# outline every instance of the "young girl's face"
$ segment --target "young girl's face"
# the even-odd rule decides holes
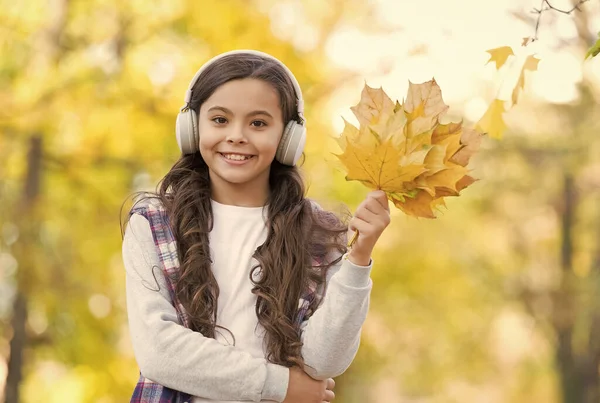
[[[227,82],[219,87],[200,107],[198,122],[200,135],[199,150],[209,168],[212,188],[236,184],[254,192],[264,192],[268,190],[269,169],[274,158],[284,127],[279,97],[274,87],[268,83],[258,79],[247,78]]]

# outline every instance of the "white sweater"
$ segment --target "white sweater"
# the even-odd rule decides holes
[[[182,326],[179,322],[164,279],[148,221],[142,215],[132,214],[123,242],[123,257],[126,270],[126,285],[129,326],[135,355],[141,372],[145,377],[170,388],[195,395],[194,403],[206,402],[283,401],[287,391],[289,371],[286,367],[266,362],[263,344],[264,329],[259,325],[255,312],[256,297],[251,291],[250,270],[256,263],[252,256],[256,248],[265,241],[267,234],[263,209],[223,205],[213,201],[214,225],[209,237],[213,269],[220,291],[218,302],[217,324],[230,330],[235,337],[235,347],[230,333],[218,329],[215,339],[207,338]],[[310,319],[303,324],[303,355],[310,375],[319,380],[337,376],[344,372],[353,360],[358,349],[361,329],[367,314],[372,281],[369,276],[371,267],[356,266],[345,258],[329,270],[325,300]]]

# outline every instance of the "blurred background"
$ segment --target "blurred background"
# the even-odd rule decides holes
[[[368,191],[360,184],[348,182],[333,166],[334,141],[358,100],[365,82],[402,101],[410,82],[422,82],[435,77],[450,108],[447,119],[474,125],[495,96],[505,97],[504,82],[511,73],[495,71],[485,50],[506,45],[525,54],[534,52],[541,60],[538,71],[528,75],[524,97],[504,116],[509,127],[501,141],[487,138],[473,162],[474,175],[481,180],[447,202],[448,208],[435,220],[409,218],[394,209],[393,221],[376,250],[372,302],[358,357],[336,386],[338,402],[460,403],[600,403],[600,57],[582,61],[600,29],[600,0],[588,0],[570,15],[550,10],[542,14],[538,31],[539,40],[523,49],[521,40],[534,34],[540,0],[409,0],[230,0],[208,1],[174,0],[0,0],[0,391],[8,402],[127,402],[139,374],[128,335],[121,247],[121,205],[133,191],[153,188],[179,156],[174,134],[175,118],[192,75],[209,57],[234,48],[252,48],[268,52],[284,61],[298,77],[305,95],[309,134],[304,171],[310,186],[309,196],[325,205],[355,208]],[[552,6],[566,10],[574,5],[570,0],[553,0]]]

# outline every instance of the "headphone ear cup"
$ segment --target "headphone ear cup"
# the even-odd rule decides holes
[[[190,125],[192,129],[192,144],[193,149],[192,153],[199,152],[199,132],[198,119],[198,115],[195,111],[191,110],[189,111],[190,121]]]
[[[289,121],[285,128],[276,153],[275,158],[277,161],[285,165],[291,166],[295,166],[303,152],[306,140],[306,128],[302,125],[294,121]]]
[[[182,153],[185,154],[192,154],[198,151],[197,138],[198,135],[196,114],[193,110],[189,109],[179,113],[176,122],[176,132],[177,142]]]

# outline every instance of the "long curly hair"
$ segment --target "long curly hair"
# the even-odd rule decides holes
[[[269,362],[290,367],[295,365],[303,367],[301,331],[296,320],[300,298],[309,286],[324,287],[328,269],[339,262],[346,249],[347,225],[335,214],[317,208],[306,196],[306,189],[298,168],[283,165],[274,160],[270,168],[267,224],[268,234],[265,242],[257,248],[253,256],[258,263],[249,274],[257,300],[255,309],[259,324],[265,329],[265,348]],[[159,184],[154,197],[158,197],[166,210],[171,228],[176,240],[180,263],[179,274],[176,284],[176,296],[181,302],[189,315],[191,328],[207,337],[215,338],[219,287],[212,271],[208,237],[213,225],[209,170],[200,152],[188,155],[182,155]],[[190,108],[196,113],[219,86],[231,80],[247,78],[259,79],[273,86],[278,93],[284,124],[291,120],[301,121],[297,113],[295,91],[290,78],[278,63],[267,58],[248,53],[225,56],[209,66],[194,84]],[[316,299],[310,301],[309,309],[315,311],[320,301]],[[251,275],[260,269],[260,277]]]

